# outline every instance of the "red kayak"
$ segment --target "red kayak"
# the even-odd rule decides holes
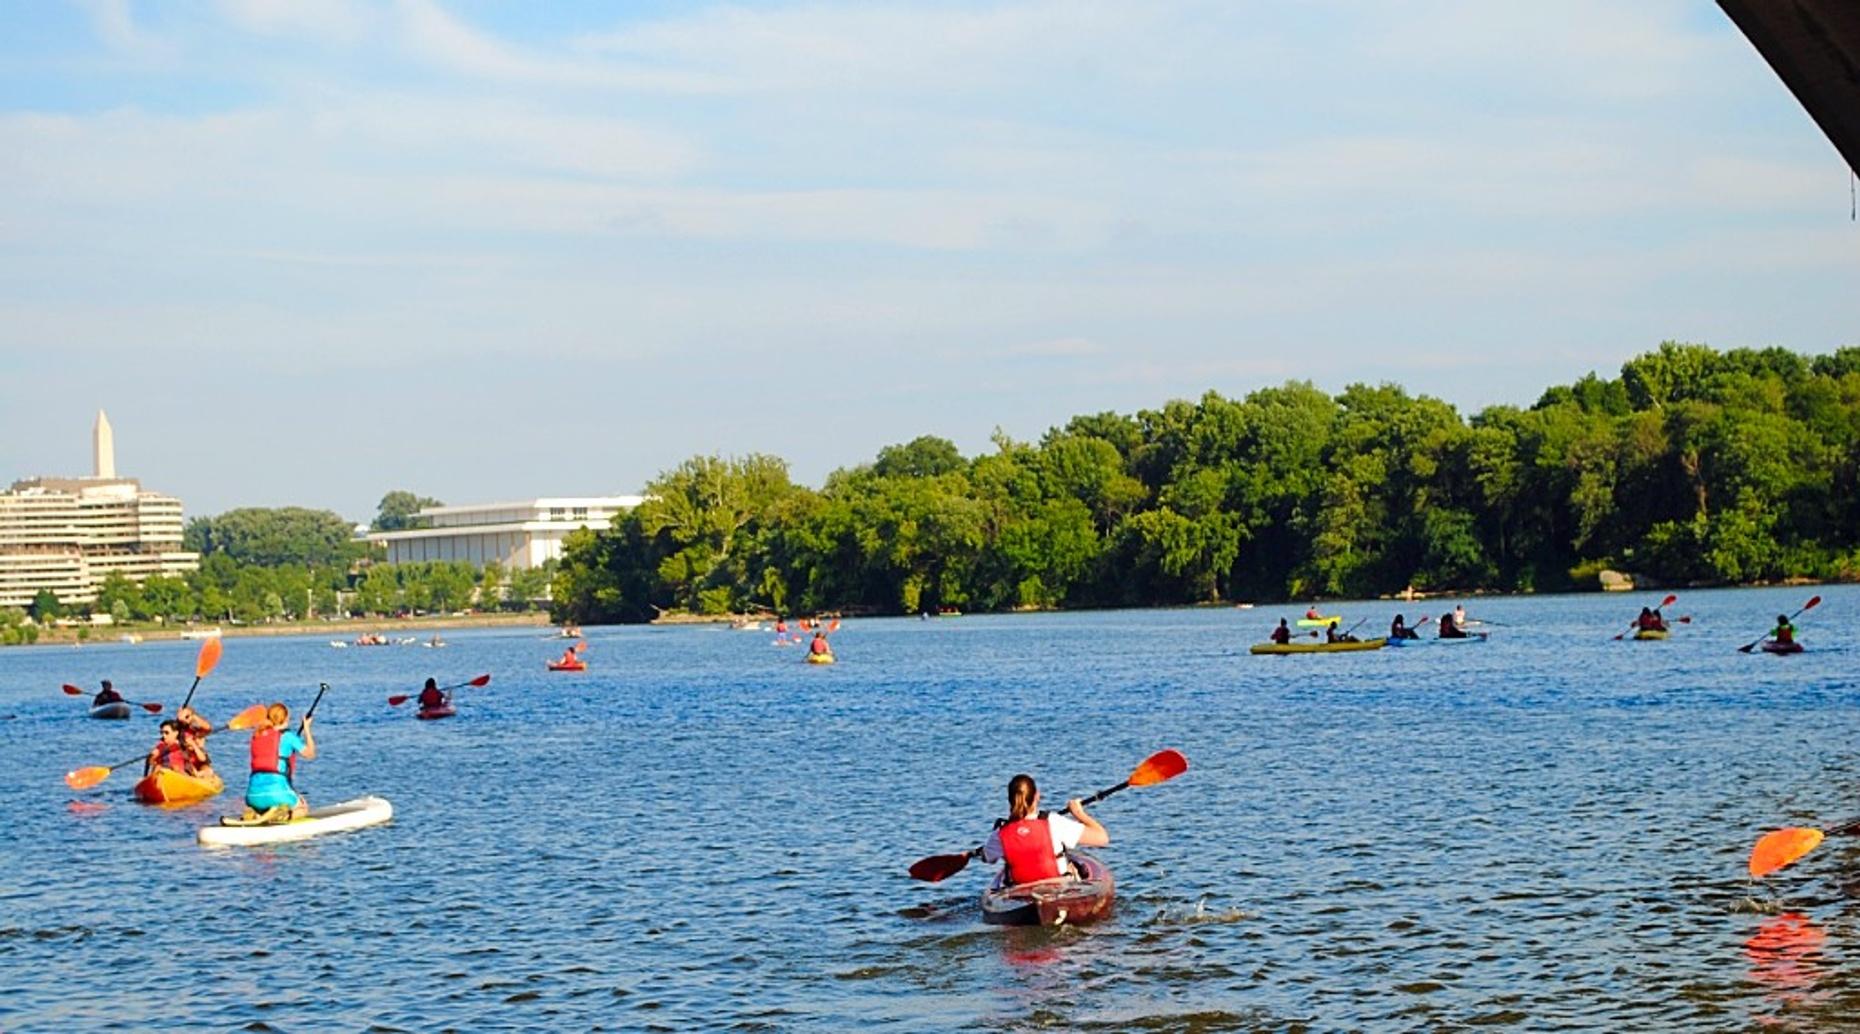
[[[432,709],[421,709],[416,713],[416,717],[421,720],[435,720],[454,716],[456,712],[452,704],[448,702]]]
[[[1794,654],[1803,652],[1804,648],[1801,643],[1792,641],[1787,643],[1766,639],[1761,643],[1761,650],[1766,653],[1777,654]]]
[[[546,663],[549,671],[579,672],[587,669],[587,662],[579,661],[573,662],[551,661]]]
[[[998,876],[981,898],[982,920],[991,925],[1026,926],[1055,926],[1090,922],[1110,915],[1115,896],[1113,875],[1104,863],[1083,852],[1073,851],[1066,854],[1079,872],[1079,878],[1065,876],[1008,887],[1004,885],[1005,871]]]

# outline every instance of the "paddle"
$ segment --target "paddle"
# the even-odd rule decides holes
[[[146,752],[123,762],[108,766],[94,766],[77,769],[67,773],[63,780],[74,790],[83,790],[100,783],[116,770],[146,759]],[[242,731],[260,723],[265,719],[266,711],[265,705],[255,704],[236,715],[220,730],[214,730],[202,735],[210,735],[214,732],[226,730]]]
[[[450,686],[438,687],[442,692],[449,692],[469,686],[474,687],[483,687],[490,682],[491,676],[487,673],[466,682]],[[401,694],[388,697],[389,706],[399,706],[418,694]]]
[[[1094,804],[1128,787],[1154,785],[1167,781],[1187,770],[1188,760],[1177,750],[1171,748],[1159,751],[1146,758],[1131,774],[1129,778],[1081,800],[1082,805]],[[959,872],[966,867],[970,859],[980,855],[982,848],[978,846],[962,853],[932,856],[921,859],[909,867],[909,875],[914,879],[927,882],[939,882]]]
[[[121,702],[141,707],[150,714],[157,714],[162,711],[163,705],[159,703],[142,703],[123,699]],[[65,694],[75,696],[84,696],[91,695],[86,690],[71,684],[63,684],[62,689]]]
[[[1794,618],[1818,605],[1822,598],[1818,595],[1812,597],[1804,606],[1789,616],[1789,623],[1793,622]],[[1767,638],[1767,633],[1754,641],[1739,648],[1739,652],[1749,653]]]
[[[197,656],[195,678],[181,706],[182,710],[188,706],[202,679],[211,672],[220,660],[223,646],[220,636],[212,636],[203,641]]]
[[[1611,641],[1620,641],[1628,634],[1634,631],[1638,628],[1638,619],[1632,622],[1627,630],[1614,636]],[[1652,609],[1662,609],[1673,604],[1677,599],[1676,595],[1668,594],[1662,601],[1659,606]]]

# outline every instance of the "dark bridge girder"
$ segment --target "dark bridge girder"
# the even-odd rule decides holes
[[[1717,0],[1720,5],[1816,121],[1852,169],[1860,172],[1860,0]]]

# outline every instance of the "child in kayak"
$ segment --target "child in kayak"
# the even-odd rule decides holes
[[[165,768],[184,773],[188,771],[187,756],[180,739],[181,730],[179,722],[169,719],[160,723],[160,740],[150,751],[145,761],[144,778],[159,768]]]
[[[114,690],[110,680],[106,679],[101,681],[101,689],[93,698],[93,707],[114,703],[123,702],[124,698]]]
[[[1269,638],[1274,644],[1285,645],[1290,643],[1292,635],[1286,619],[1281,618],[1279,624],[1271,633]]]
[[[1109,837],[1103,826],[1086,812],[1078,798],[1067,802],[1067,814],[1047,814],[1037,811],[1041,796],[1031,775],[1017,774],[1008,785],[1009,817],[999,823],[983,847],[982,859],[990,864],[1005,862],[1007,884],[1018,884],[1076,874],[1065,857],[1065,851],[1077,846],[1098,847],[1109,846]]]
[[[267,710],[267,724],[254,732],[251,743],[251,766],[246,798],[246,820],[282,821],[294,817],[300,818],[308,814],[308,802],[293,786],[294,767],[297,759],[313,760],[316,752],[310,716],[306,716],[297,732],[288,731],[289,709],[282,703],[272,703]]]
[[[178,711],[176,720],[180,727],[180,741],[187,757],[187,773],[205,778],[214,774],[205,745],[205,737],[213,731],[211,725],[190,707],[183,707]]]
[[[418,697],[420,709],[424,711],[433,711],[442,708],[448,702],[445,694],[437,687],[436,679],[429,677]]]

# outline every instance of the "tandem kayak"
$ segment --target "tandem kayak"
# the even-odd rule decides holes
[[[587,669],[587,662],[575,662],[551,661],[546,664],[549,671],[581,672]]]
[[[1114,879],[1108,867],[1089,854],[1072,850],[1067,855],[1079,873],[1079,878],[1064,876],[1010,887],[1004,885],[1005,871],[998,875],[981,897],[982,918],[986,924],[1010,926],[1056,926],[1089,922],[1105,917],[1112,911],[1115,895]]]
[[[1798,642],[1790,642],[1786,643],[1765,639],[1761,645],[1761,650],[1766,653],[1777,654],[1794,654],[1804,652],[1804,646]]]
[[[831,653],[821,654],[809,653],[806,658],[806,662],[810,664],[821,664],[823,665],[836,663],[836,657]]]
[[[201,801],[221,793],[224,788],[223,780],[215,773],[201,777],[162,767],[136,783],[132,792],[138,801],[148,804],[182,805]]]
[[[1331,617],[1311,618],[1308,617],[1299,619],[1296,624],[1301,627],[1324,627],[1342,620],[1340,616],[1329,616]]]
[[[1635,640],[1650,641],[1661,641],[1669,638],[1669,630],[1659,629],[1637,629],[1631,637]]]
[[[1293,643],[1283,644],[1271,643],[1257,644],[1250,647],[1249,652],[1255,655],[1273,655],[1362,651],[1379,650],[1389,643],[1384,637],[1353,642],[1323,643]]]
[[[416,718],[423,720],[433,720],[451,717],[456,713],[452,704],[448,702],[435,708],[427,709],[422,709],[416,712]]]
[[[133,712],[130,704],[123,701],[116,701],[90,707],[90,717],[94,719],[107,719],[112,720],[129,719]]]
[[[379,797],[369,796],[311,810],[305,818],[270,824],[246,824],[236,819],[222,819],[220,824],[202,827],[196,836],[200,844],[213,847],[252,846],[306,839],[330,833],[356,829],[388,822],[394,812],[389,801]]]

